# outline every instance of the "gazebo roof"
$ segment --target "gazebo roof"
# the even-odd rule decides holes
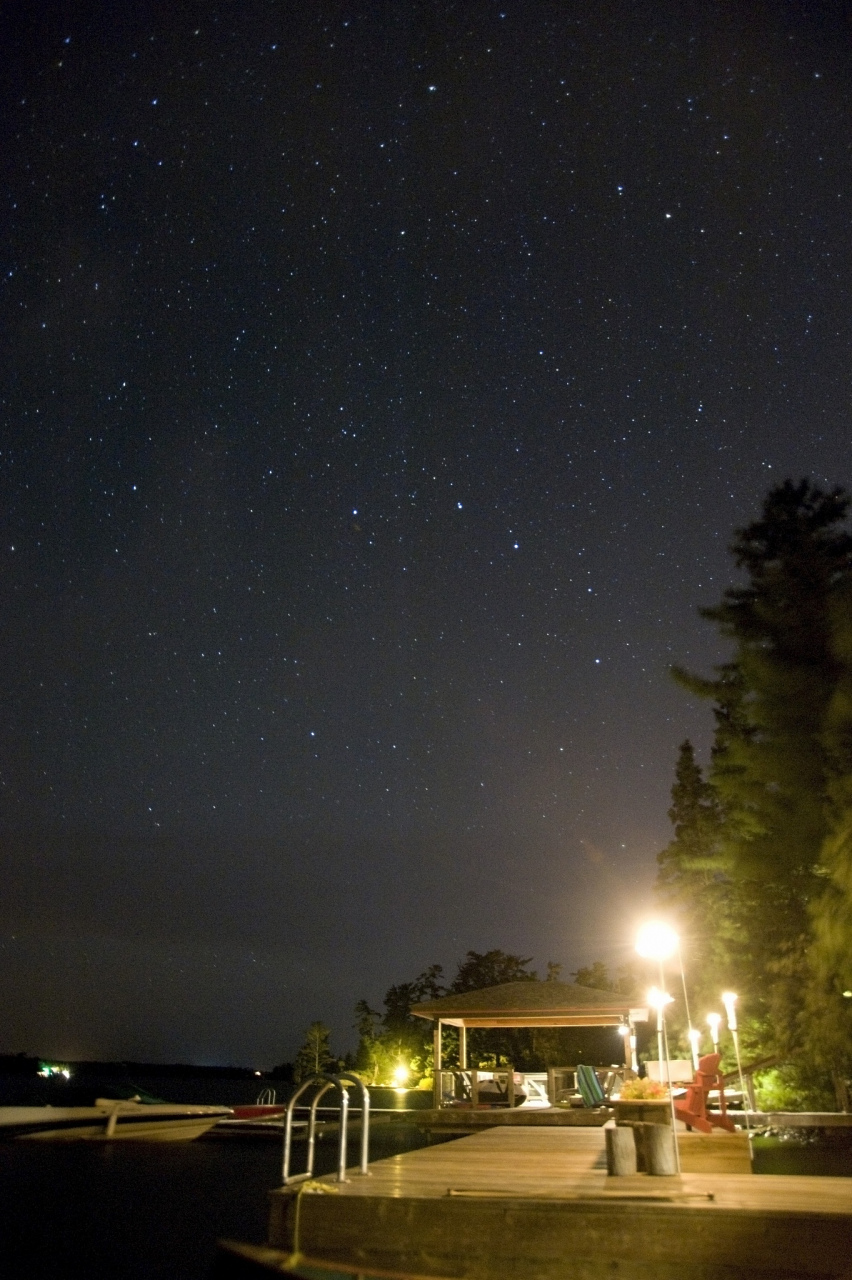
[[[467,1028],[598,1026],[617,1025],[623,1021],[647,1021],[647,1010],[636,1008],[626,996],[562,982],[530,980],[510,983],[442,997],[413,1006],[410,1013],[420,1017]]]

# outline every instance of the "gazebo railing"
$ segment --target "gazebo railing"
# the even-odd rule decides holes
[[[441,1069],[437,1074],[438,1107],[473,1107],[489,1105],[512,1107],[516,1105],[516,1073],[513,1066],[490,1069]]]

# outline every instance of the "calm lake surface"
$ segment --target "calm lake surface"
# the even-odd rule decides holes
[[[87,1277],[91,1280],[207,1280],[218,1237],[261,1243],[266,1239],[267,1193],[280,1183],[281,1145],[277,1140],[249,1138],[220,1139],[206,1136],[195,1141],[166,1143],[0,1142],[0,1270],[5,1280],[48,1280]],[[423,1145],[419,1132],[411,1126],[396,1126],[371,1140],[371,1157],[377,1158]],[[336,1167],[336,1135],[317,1141],[316,1173],[332,1172]],[[357,1161],[357,1126],[350,1131],[350,1163]],[[293,1169],[303,1168],[304,1142],[295,1145]]]

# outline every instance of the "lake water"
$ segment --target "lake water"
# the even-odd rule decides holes
[[[193,1142],[155,1143],[0,1142],[0,1270],[5,1280],[78,1280],[207,1280],[218,1237],[260,1243],[266,1241],[267,1193],[280,1183],[281,1145],[276,1139],[222,1138],[207,1136]],[[423,1144],[414,1126],[393,1125],[375,1133],[370,1153],[375,1159]],[[316,1173],[336,1170],[337,1135],[317,1141]],[[294,1144],[294,1169],[303,1168],[304,1143]],[[357,1126],[350,1136],[350,1164],[357,1160]]]

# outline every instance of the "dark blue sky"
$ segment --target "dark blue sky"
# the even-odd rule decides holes
[[[354,1040],[352,1005],[436,963],[494,946],[566,965],[623,959],[650,895],[678,744],[688,734],[706,754],[712,718],[670,682],[671,661],[705,670],[724,653],[697,606],[715,603],[734,572],[725,547],[774,482],[806,475],[827,486],[850,480],[850,27],[844,5],[722,3],[241,3],[6,5],[2,16],[0,500],[2,750],[0,754],[0,1051],[269,1065],[291,1055],[311,1019],[330,1022],[339,1049]]]

